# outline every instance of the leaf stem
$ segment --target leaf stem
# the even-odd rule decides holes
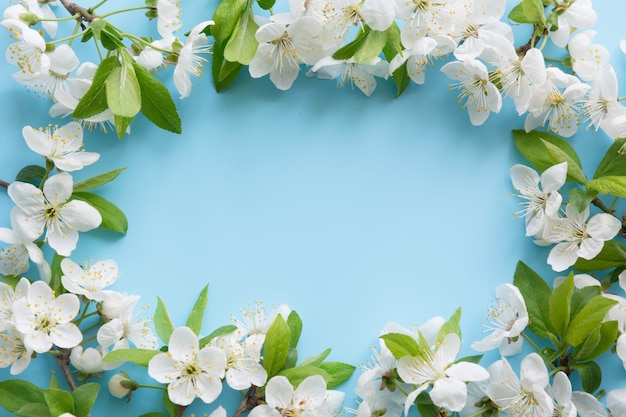
[[[152,9],[148,6],[136,6],[138,7],[134,7],[123,9],[118,10],[107,13],[100,16],[101,18],[105,18],[113,15],[132,11],[148,9]]]
[[[534,348],[536,352],[540,352],[540,350],[541,350],[533,340],[524,332],[521,333],[521,334],[524,339]]]
[[[92,11],[98,8],[104,4],[108,0],[103,0],[101,1],[95,5],[89,8],[91,9],[88,9]]]
[[[88,10],[68,0],[60,0],[65,9],[72,15],[77,15],[83,21],[90,23],[94,20],[97,16],[93,14]]]

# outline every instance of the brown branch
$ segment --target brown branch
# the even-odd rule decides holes
[[[237,409],[233,415],[233,417],[240,417],[243,413],[251,410],[259,404],[259,398],[254,395],[257,387],[252,385],[247,392],[244,397]]]
[[[184,415],[185,409],[186,411],[187,406],[178,406],[177,415],[177,417],[183,417]]]
[[[82,21],[90,23],[97,17],[92,14],[86,9],[68,0],[60,0],[65,9],[73,16],[78,15]]]
[[[0,181],[0,187],[7,188],[10,184],[8,182],[1,180]]]
[[[54,355],[56,361],[60,368],[62,373],[66,380],[71,391],[74,391],[77,387],[77,385],[72,374],[70,370],[70,357],[71,349],[63,348],[59,348],[58,354]],[[86,417],[92,417],[89,412]]]

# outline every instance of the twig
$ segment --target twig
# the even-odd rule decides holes
[[[60,0],[65,9],[72,15],[79,15],[82,21],[90,23],[97,17],[88,10],[68,0]]]
[[[184,411],[186,410],[187,406],[179,406],[177,412],[177,417],[183,417],[184,415]]]
[[[255,395],[256,386],[252,385],[247,392],[244,397],[237,409],[233,415],[233,417],[239,417],[245,412],[251,410],[258,405],[259,399]]]
[[[66,380],[71,391],[76,391],[77,385],[71,372],[69,367],[70,363],[70,357],[71,349],[60,348],[58,354],[54,355],[56,361],[60,368],[62,373]],[[91,417],[90,412],[85,417]]]
[[[7,188],[10,184],[8,182],[1,180],[0,181],[0,187]]]

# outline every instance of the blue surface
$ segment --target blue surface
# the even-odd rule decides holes
[[[176,325],[183,325],[199,291],[209,282],[209,303],[203,333],[229,322],[230,315],[258,299],[268,306],[286,303],[298,312],[305,323],[299,351],[301,359],[332,346],[331,360],[360,364],[366,361],[382,327],[391,320],[409,326],[437,315],[449,317],[458,306],[463,306],[463,354],[473,354],[469,343],[482,337],[480,325],[498,283],[511,282],[516,263],[521,259],[550,280],[555,276],[546,265],[547,250],[524,238],[524,225],[511,214],[518,210],[508,175],[509,167],[524,160],[516,151],[509,131],[524,127],[510,100],[481,127],[471,127],[467,114],[458,106],[455,92],[446,91],[450,80],[436,70],[428,71],[426,86],[413,85],[397,100],[392,81],[382,82],[369,100],[358,91],[336,90],[335,83],[300,76],[290,91],[280,93],[267,78],[252,80],[245,71],[227,92],[215,94],[208,67],[189,98],[176,102],[183,119],[183,135],[168,134],[139,119],[132,126],[132,134],[120,141],[113,135],[92,134],[85,138],[86,150],[102,153],[100,162],[76,174],[79,180],[122,166],[128,169],[114,182],[98,191],[125,211],[131,225],[125,238],[102,230],[81,235],[73,260],[116,259],[122,274],[113,289],[143,296],[140,304],[156,306],[156,296],[162,296]],[[48,103],[37,99],[9,78],[14,69],[5,63],[0,66],[3,138],[0,156],[0,178],[10,181],[23,165],[40,162],[21,139],[21,127],[58,122],[47,117]],[[599,16],[596,41],[608,47],[619,78],[624,79],[626,57],[619,52],[618,41],[626,37],[621,20],[626,12],[626,3],[603,1],[594,4]],[[137,393],[130,405],[111,397],[104,386],[94,415],[136,415],[159,408],[159,393]],[[612,140],[603,135],[580,131],[572,140],[589,174]],[[184,33],[200,18],[210,18],[217,2],[184,2]],[[21,377],[47,384],[50,359],[39,357]],[[3,191],[0,195],[0,225],[8,226],[9,199]],[[234,411],[239,394],[231,392],[218,401]],[[346,405],[351,406],[357,373],[345,387]],[[195,402],[196,415],[210,412],[214,407]],[[7,34],[0,38],[2,50],[9,44]],[[144,371],[128,366],[133,377]],[[0,370],[0,379],[9,378],[8,370]],[[167,79],[172,73],[164,70],[160,77]],[[612,380],[623,379],[623,369]]]

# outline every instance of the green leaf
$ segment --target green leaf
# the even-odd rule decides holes
[[[289,346],[287,355],[283,369],[295,368],[298,360],[298,353],[296,349],[292,347],[290,347]]]
[[[0,278],[0,282],[2,282],[10,286],[14,289],[22,277],[14,275],[1,275]]]
[[[601,194],[607,194],[612,195],[618,197],[626,197],[626,176],[606,176],[592,180],[586,185],[591,189],[596,191]]]
[[[330,381],[327,381],[327,388],[332,389],[340,385],[345,382],[351,377],[355,370],[355,366],[349,364],[338,362],[322,362],[319,367],[330,375],[331,379]]]
[[[332,381],[332,377],[324,370],[318,367],[308,366],[300,366],[293,368],[285,369],[279,372],[278,375],[286,377],[295,388],[305,379],[311,376],[318,375],[323,377],[327,384]]]
[[[154,314],[154,324],[156,332],[159,338],[166,344],[168,344],[171,336],[175,328],[168,313],[167,309],[164,303],[160,297],[157,297],[157,305]]]
[[[600,286],[589,286],[579,289],[575,290],[572,296],[571,301],[571,308],[570,317],[573,317],[577,315],[583,307],[593,299],[601,294]]]
[[[73,113],[73,117],[77,119],[86,119],[99,114],[108,109],[105,83],[113,69],[120,66],[119,60],[117,56],[112,56],[101,61],[95,73],[91,86],[79,102]]]
[[[562,162],[568,162],[568,181],[577,181],[582,183],[586,183],[586,179],[582,173],[582,166],[580,160],[573,147],[566,141],[556,136],[544,132],[536,131],[526,132],[522,130],[513,130],[513,135],[517,149],[522,153],[535,168],[542,172],[552,166]]]
[[[120,48],[124,48],[125,46],[122,40],[120,33],[111,25],[107,23],[104,28],[100,33],[99,39],[101,42],[104,48],[110,51],[114,51]]]
[[[234,81],[243,68],[243,65],[237,62],[230,62],[224,59],[224,46],[216,42],[213,47],[212,72],[213,83],[217,92],[221,92],[230,86]]]
[[[453,333],[458,335],[461,340],[460,318],[461,320],[461,307],[459,307],[453,314],[448,321],[443,324],[437,336],[437,343],[441,343],[447,335]]]
[[[601,252],[591,260],[586,260],[580,257],[573,266],[578,270],[582,272],[597,270],[599,271],[622,266],[626,261],[626,246],[614,240],[605,241]]]
[[[0,381],[0,405],[9,412],[16,415],[30,415],[32,414],[17,413],[23,407],[31,405],[43,405],[47,412],[47,406],[43,394],[43,390],[37,386],[27,381],[23,380],[12,379],[8,380]],[[51,415],[49,413],[46,415],[42,415],[42,417],[47,417]]]
[[[127,232],[128,226],[127,218],[119,208],[104,198],[94,194],[86,192],[72,193],[72,196],[75,199],[87,202],[89,204],[93,207],[98,210],[102,217],[102,222],[100,227],[124,234]]]
[[[170,417],[177,417],[178,415],[178,405],[174,404],[169,398],[168,392],[164,391],[162,398],[162,401],[165,409],[168,413]]]
[[[576,361],[581,360],[585,360],[581,358],[587,358],[588,355],[596,349],[601,340],[600,327],[598,326],[591,330],[591,331],[585,338],[582,343],[575,348],[573,353],[573,357]]]
[[[520,23],[527,23],[532,24],[532,23],[526,15],[524,11],[523,3],[521,2],[518,4],[509,12],[508,17],[509,20]]]
[[[255,21],[252,9],[248,8],[241,17],[236,27],[234,32],[227,42],[224,51],[224,57],[227,61],[234,62],[238,62],[245,65],[249,64],[254,56],[258,46],[258,42],[256,39],[255,34],[259,27]]]
[[[571,300],[574,290],[574,274],[570,273],[568,277],[558,286],[554,290],[551,295],[549,301],[549,310],[552,326],[558,336],[564,335],[569,324],[571,308]]]
[[[70,393],[60,389],[50,388],[43,390],[44,398],[52,416],[55,417],[60,415],[64,413],[69,413],[74,414],[74,401],[72,396]]]
[[[478,355],[475,355],[463,357],[455,361],[455,363],[466,362],[477,364],[479,364],[482,359],[484,355],[482,354]]]
[[[595,327],[599,326],[610,308],[617,304],[617,301],[601,296],[597,296],[586,304],[572,319],[563,339],[572,346],[576,346],[582,343],[586,337]]]
[[[290,342],[289,343],[289,347],[295,349],[299,340],[302,331],[302,327],[303,323],[300,317],[295,310],[292,310],[289,315],[287,319],[287,324],[291,332]]]
[[[60,384],[59,384],[57,379],[56,378],[54,371],[51,371],[51,377],[49,385],[49,388],[60,389],[61,389]]]
[[[89,191],[102,186],[114,180],[120,173],[127,168],[119,168],[93,177],[89,179],[85,180],[79,182],[74,184],[73,189],[74,192],[82,192]]]
[[[152,358],[158,354],[163,353],[157,350],[152,350],[144,349],[135,348],[131,349],[120,349],[112,351],[103,358],[103,362],[108,362],[127,361],[147,368],[149,362]]]
[[[61,278],[63,274],[60,266],[61,262],[65,257],[60,255],[55,252],[51,265],[51,276],[49,284],[52,290],[58,295],[62,294],[62,293],[66,292],[62,285]]]
[[[577,212],[581,213],[588,209],[589,206],[593,199],[597,196],[597,192],[588,190],[584,191],[578,188],[574,188],[570,190],[570,191],[568,204],[572,206]]]
[[[307,365],[319,367],[322,362],[326,359],[331,352],[330,348],[325,349],[322,353],[307,358],[302,361],[301,366],[305,366]]]
[[[196,335],[199,335],[202,325],[204,315],[208,302],[208,284],[202,290],[187,319],[186,326],[190,328]]]
[[[211,33],[217,43],[225,45],[226,40],[231,36],[235,29],[243,13],[247,3],[247,0],[222,0],[219,4],[214,14],[212,19],[215,23],[211,29]]]
[[[36,182],[37,184],[43,179],[47,172],[45,168],[41,166],[35,165],[28,165],[20,170],[16,176],[15,181],[28,182]]]
[[[274,6],[275,2],[275,0],[257,0],[257,2],[260,7],[265,10],[269,10]]]
[[[127,118],[131,118],[137,115],[141,109],[141,95],[139,83],[132,64],[123,61],[122,66],[114,67],[105,83],[107,104],[109,108],[115,116],[121,116]]]
[[[543,347],[539,352],[540,355],[545,363],[548,364],[555,363],[553,362],[560,357],[560,353],[553,349],[548,347]]]
[[[357,62],[368,62],[374,59],[379,56],[387,42],[387,37],[386,32],[383,32],[374,30],[370,30],[369,34],[356,52],[355,51],[354,57]]]
[[[600,329],[600,340],[596,347],[593,351],[586,355],[580,357],[580,360],[590,360],[595,358],[599,356],[611,348],[611,347],[615,342],[618,336],[618,331],[619,329],[617,321],[613,320],[609,321],[601,322]]]
[[[225,325],[218,328],[208,335],[202,338],[199,343],[201,348],[208,344],[212,339],[230,334],[237,330],[237,326],[233,325]]]
[[[346,60],[354,56],[361,47],[365,42],[368,35],[371,30],[367,25],[364,30],[365,31],[360,32],[354,40],[336,51],[332,56],[333,59],[338,60]]]
[[[97,383],[86,383],[76,388],[71,394],[74,401],[75,413],[74,413],[76,417],[86,417],[89,413],[95,402],[99,391],[100,385]]]
[[[156,126],[160,128],[171,132],[178,133],[182,133],[182,124],[175,104],[167,88],[144,68],[137,63],[133,63],[133,65],[140,89],[141,101],[141,113]]]
[[[289,345],[290,337],[290,330],[283,317],[279,314],[275,318],[266,335],[263,347],[263,359],[262,364],[268,375],[268,380],[272,377],[279,373],[286,361]]]
[[[580,363],[576,364],[576,369],[579,373],[581,380],[582,386],[585,391],[591,394],[597,391],[600,387],[601,382],[602,378],[602,373],[601,369],[597,363],[592,361],[590,362]]]
[[[419,394],[414,402],[416,404],[420,417],[439,417],[441,416],[439,407],[435,405],[427,392],[424,391]]]
[[[522,262],[518,262],[514,277],[514,284],[520,291],[525,301],[530,320],[529,328],[539,337],[550,338],[554,337],[551,325],[549,310],[549,301],[552,292],[546,282],[530,268]]]
[[[387,347],[396,359],[399,359],[406,356],[415,356],[419,355],[420,351],[418,344],[413,337],[405,334],[397,333],[388,333],[379,337],[384,340]]]
[[[603,177],[622,176],[626,176],[626,153],[620,152],[620,150],[626,143],[626,138],[622,138],[614,141],[611,147],[607,151],[601,162],[599,164],[593,177],[595,179]]]
[[[135,117],[128,117],[116,115],[114,115],[114,124],[116,129],[116,133],[119,139],[122,139],[127,130],[134,118]]]
[[[523,13],[530,23],[536,24],[545,25],[545,17],[544,8],[543,4],[541,0],[522,0],[522,5]]]

